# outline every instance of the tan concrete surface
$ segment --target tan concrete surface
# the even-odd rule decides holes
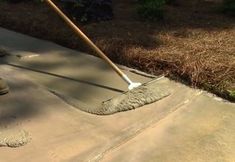
[[[152,125],[152,126],[136,137],[128,141],[105,156],[105,158],[101,161],[114,162],[148,162],[176,162],[182,162],[235,162],[235,106],[228,103],[224,103],[220,101],[215,101],[212,97],[202,94],[190,101],[175,112],[169,115],[161,121]]]
[[[127,90],[128,85],[105,63],[99,58],[68,49],[49,42],[46,42],[25,36],[23,36],[24,42],[22,39],[22,35],[2,29],[0,41],[0,48],[6,49],[12,56],[22,56],[20,57],[8,57],[7,62],[11,65],[23,69],[28,69],[24,71],[29,75],[37,82],[53,90],[59,91],[66,95],[73,97],[87,103],[96,104],[121,94]],[[125,73],[134,81],[143,83],[152,80],[151,78],[141,76],[124,70]],[[11,40],[9,42],[4,40]],[[66,85],[64,81],[68,82]]]
[[[193,89],[165,78],[161,78],[158,82],[173,92],[170,96],[152,104],[144,106],[138,109],[107,116],[96,116],[81,111],[67,104],[61,99],[47,90],[51,88],[80,99],[100,101],[114,95],[121,93],[103,86],[107,86],[118,89],[125,90],[125,86],[108,67],[96,58],[79,53],[59,46],[52,43],[39,40],[0,28],[0,46],[8,50],[15,55],[23,55],[20,61],[13,57],[8,57],[8,64],[0,64],[0,76],[7,80],[11,89],[10,93],[4,96],[0,96],[0,132],[7,130],[22,130],[27,131],[32,139],[27,145],[16,148],[0,147],[0,162],[23,162],[66,161],[70,162],[97,161],[142,161],[146,162],[153,161],[168,162],[172,161],[183,162],[193,161],[198,162],[235,162],[235,157],[235,110],[235,105],[202,91]],[[129,74],[137,80],[146,81],[150,79],[129,72]],[[93,77],[86,73],[85,67],[93,71]],[[87,62],[93,62],[94,67],[88,67]],[[75,69],[70,64],[78,64],[79,68]],[[9,65],[9,63],[19,66],[25,66],[25,68]],[[95,83],[94,85],[88,84],[83,81]],[[103,92],[110,95],[102,97]],[[80,97],[83,92],[87,92],[84,96]]]
[[[0,112],[1,127],[0,131],[4,131],[5,128],[11,129],[22,129],[28,132],[32,136],[32,141],[24,147],[13,149],[5,148],[1,148],[0,155],[5,161],[21,161],[30,161],[32,157],[36,161],[96,161],[103,158],[102,157],[108,152],[142,132],[149,127],[180,107],[189,98],[194,97],[197,93],[190,89],[188,91],[182,90],[179,84],[174,85],[176,92],[174,96],[169,97],[156,103],[135,110],[108,116],[97,116],[82,112],[66,104],[60,99],[52,94],[42,87],[30,81],[30,77],[24,74],[21,70],[4,65],[0,67],[1,74],[8,82],[11,89],[11,93],[0,97]],[[183,94],[172,102],[172,98],[176,98],[179,92]],[[161,82],[169,82],[166,78]],[[165,105],[165,102],[170,103]]]

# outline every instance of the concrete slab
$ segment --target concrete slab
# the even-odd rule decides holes
[[[215,101],[212,97],[204,93],[203,93],[183,106],[175,112],[165,118],[161,121],[152,125],[152,127],[146,130],[138,136],[128,141],[105,156],[105,158],[101,161],[114,162],[143,162],[141,161],[150,162],[154,162],[158,161],[165,162],[170,162],[174,161],[181,162],[231,162],[235,161],[235,106],[231,104],[219,101]]]
[[[91,105],[95,105],[111,98],[112,97],[119,95],[128,90],[127,85],[104,61],[96,57],[85,54],[65,48],[49,42],[46,42],[25,36],[2,29],[0,32],[1,36],[0,41],[0,48],[5,48],[11,55],[19,57],[7,57],[7,64],[21,69],[25,69],[25,73],[29,75],[37,82],[52,90],[59,91],[65,95],[73,97],[86,103],[90,103]],[[129,77],[135,81],[144,83],[153,79],[132,73],[127,70],[123,70]],[[12,40],[10,41],[4,41],[6,40]],[[24,41],[21,39],[25,38]]]
[[[142,88],[144,93],[140,93],[140,89],[136,91],[131,91],[135,94],[123,95],[123,92],[128,91],[128,84],[119,77],[109,65],[99,58],[71,50],[66,50],[62,47],[57,46],[50,43],[43,48],[40,41],[36,42],[35,40],[25,39],[25,44],[21,43],[21,49],[22,51],[18,51],[17,44],[14,49],[14,44],[20,41],[19,37],[10,36],[10,37],[4,39],[11,39],[12,44],[2,47],[9,51],[9,56],[5,60],[7,64],[16,67],[27,70],[28,74],[35,78],[35,81],[43,85],[65,100],[70,104],[84,111],[96,114],[105,115],[137,108],[147,103],[159,100],[169,95],[168,88],[164,88],[165,84],[158,84],[158,82],[151,87],[147,86],[148,90],[146,88]],[[127,70],[122,70],[135,82],[139,82],[144,83],[150,81],[152,78],[145,77],[132,73]],[[25,52],[28,48],[28,45],[32,42],[40,45],[41,50],[46,51],[50,45],[51,49],[49,53],[33,53],[39,48],[34,44],[35,51],[31,46],[31,51]],[[137,99],[136,99],[138,95],[141,96]],[[125,99],[128,99],[126,103]]]
[[[125,84],[100,60],[91,56],[81,54],[75,51],[61,47],[52,43],[43,41],[6,30],[0,28],[0,46],[8,50],[14,55],[23,55],[20,60],[16,57],[8,57],[8,63],[0,65],[0,76],[7,80],[12,91],[4,96],[0,96],[0,132],[12,130],[23,130],[30,133],[31,141],[24,146],[16,148],[0,147],[0,161],[7,162],[17,161],[22,162],[33,161],[37,162],[52,161],[94,161],[171,161],[187,162],[192,161],[226,161],[231,162],[235,161],[235,140],[235,105],[222,100],[202,91],[193,89],[164,78],[160,79],[159,83],[172,91],[170,96],[152,104],[146,105],[139,109],[107,116],[98,116],[83,112],[66,103],[47,89],[51,88],[57,90],[67,95],[94,102],[114,96],[125,90]],[[144,82],[150,79],[127,71],[131,77]],[[94,75],[88,74],[83,68],[90,68]],[[72,65],[79,64],[75,71]],[[103,95],[104,90],[108,95]]]
[[[32,139],[30,143],[23,147],[14,149],[6,148],[1,148],[0,154],[1,158],[8,162],[13,161],[31,161],[32,157],[36,161],[99,161],[108,152],[142,132],[149,127],[177,109],[186,101],[197,94],[194,90],[189,89],[185,92],[179,84],[175,85],[177,93],[171,97],[150,105],[148,105],[143,108],[108,116],[98,116],[83,112],[78,110],[73,107],[68,105],[59,98],[48,91],[39,85],[30,80],[31,77],[24,74],[22,70],[5,65],[0,66],[1,76],[7,80],[11,89],[11,93],[0,97],[0,124],[1,122],[0,132],[6,129],[22,129],[26,131],[31,135]],[[173,101],[170,101],[174,98],[178,98]],[[164,82],[169,82],[169,80],[164,80]]]

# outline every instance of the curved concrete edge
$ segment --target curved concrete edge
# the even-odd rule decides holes
[[[99,115],[109,115],[120,112],[132,110],[142,107],[142,106],[156,102],[170,95],[172,90],[169,89],[166,82],[161,82],[160,80],[165,78],[161,78],[159,79],[155,79],[138,87],[134,89],[112,98],[106,101],[104,101],[98,105],[90,105],[88,104],[71,97],[67,96],[53,90],[49,90],[56,95],[62,99],[67,103],[81,110],[92,114]]]
[[[10,161],[27,161],[28,158],[32,157],[36,160],[43,161],[61,161],[62,159],[66,161],[88,161],[102,158],[106,153],[122,144],[124,142],[129,140],[142,133],[146,129],[180,107],[189,96],[194,95],[195,91],[177,84],[171,85],[171,89],[174,89],[174,93],[168,97],[152,104],[146,105],[142,108],[134,111],[128,111],[124,113],[117,113],[112,115],[104,116],[91,115],[91,114],[82,112],[67,104],[44,88],[36,82],[31,81],[32,78],[24,73],[24,70],[19,69],[6,65],[1,65],[1,76],[7,80],[12,90],[9,94],[0,99],[1,110],[4,110],[12,115],[16,115],[16,119],[11,119],[11,117],[7,115],[7,122],[11,120],[13,125],[17,124],[17,128],[22,127],[32,134],[32,141],[27,145],[18,149],[16,151],[7,148],[3,148],[3,152],[0,153],[1,157]],[[159,83],[170,83],[167,78],[159,80]],[[175,97],[184,94],[177,98]],[[56,156],[52,156],[51,153]]]

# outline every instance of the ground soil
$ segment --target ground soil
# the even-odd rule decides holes
[[[154,74],[164,74],[170,77],[184,82],[193,86],[202,88],[229,99],[235,101],[235,96],[232,95],[235,91],[235,18],[223,14],[219,12],[219,4],[212,1],[192,1],[178,0],[177,4],[165,6],[165,20],[158,22],[152,22],[139,20],[136,10],[135,1],[131,0],[114,0],[114,19],[110,21],[96,23],[82,24],[78,23],[81,28],[110,58],[116,62],[129,66]],[[37,37],[44,39],[50,40],[62,45],[85,52],[92,53],[82,41],[74,35],[71,31],[52,10],[43,3],[37,3],[29,2],[25,3],[11,4],[4,2],[0,2],[0,26]]]

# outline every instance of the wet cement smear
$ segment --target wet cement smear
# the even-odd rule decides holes
[[[62,98],[68,103],[73,106],[76,107],[81,110],[90,113],[100,115],[106,115],[113,114],[119,112],[131,110],[138,108],[147,104],[149,104],[157,101],[160,100],[165,97],[170,95],[170,91],[168,91],[166,87],[165,87],[156,80],[143,85],[139,87],[113,98],[109,100],[105,101],[99,105],[89,105],[87,104],[70,97],[64,96],[53,91],[53,93]]]
[[[1,131],[0,129],[0,147],[18,147],[23,146],[28,143],[31,139],[28,132],[27,132],[23,130],[7,130]]]

